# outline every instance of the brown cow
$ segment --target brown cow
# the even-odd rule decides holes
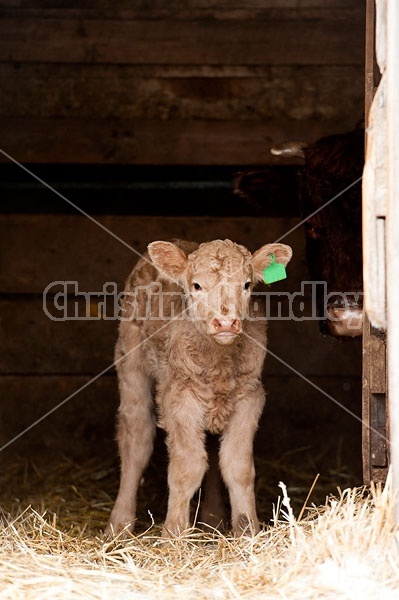
[[[309,273],[311,280],[326,283],[326,293],[320,293],[321,287],[317,287],[316,300],[321,333],[343,340],[358,338],[362,335],[363,301],[362,260],[362,194],[361,179],[364,163],[364,128],[358,127],[348,132],[325,136],[310,145],[300,142],[286,142],[270,150],[275,155],[291,158],[296,157],[303,159],[303,165],[298,168],[298,202],[301,218],[305,220],[304,224],[306,239],[306,255]],[[263,202],[264,210],[270,202],[275,203],[278,196],[268,196],[270,168],[238,172],[234,183],[236,192],[258,206],[258,214]]]
[[[319,315],[326,314],[326,321],[320,321],[321,332],[343,339],[362,336],[363,299],[362,262],[362,191],[360,179],[362,175],[364,163],[364,130],[359,127],[349,132],[325,136],[309,146],[292,143],[284,149],[273,149],[272,153],[284,156],[296,156],[304,158],[304,167],[300,170],[299,185],[302,217],[307,219],[305,223],[307,261],[310,275],[314,281],[325,281],[327,285],[328,303],[321,297],[317,298]]]
[[[140,480],[152,453],[156,423],[165,430],[169,459],[168,473],[169,501],[163,536],[168,537],[182,532],[190,526],[190,501],[201,484],[208,467],[205,438],[207,432],[220,435],[219,466],[230,497],[233,531],[235,535],[259,530],[254,491],[253,439],[265,401],[261,376],[266,350],[266,324],[264,318],[257,318],[257,307],[251,294],[255,284],[262,280],[264,268],[272,261],[271,254],[275,255],[277,261],[286,265],[292,257],[292,248],[283,244],[266,244],[252,254],[248,249],[229,240],[217,240],[201,244],[177,240],[173,242],[157,241],[148,245],[148,258],[140,259],[128,278],[121,304],[123,312],[116,349],[116,356],[120,395],[118,422],[118,438],[121,461],[121,477],[119,493],[106,530],[108,534],[117,533],[125,528],[133,530],[136,514],[136,496]]]

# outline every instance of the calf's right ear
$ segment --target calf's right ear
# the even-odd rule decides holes
[[[177,282],[187,269],[187,257],[181,249],[171,242],[160,241],[156,241],[149,244],[147,248],[148,248],[149,255],[154,265],[159,271],[163,275]]]

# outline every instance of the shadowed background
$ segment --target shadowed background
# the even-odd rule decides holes
[[[9,0],[0,8],[1,147],[140,253],[150,241],[178,237],[203,241],[228,237],[252,249],[279,238],[298,223],[296,174],[301,163],[283,165],[269,152],[271,146],[291,137],[311,142],[324,135],[350,129],[362,118],[364,97],[364,2],[331,0],[221,2],[192,0],[183,7],[180,2],[96,2],[74,3],[27,0]],[[129,249],[0,154],[1,197],[0,232],[1,260],[0,285],[0,438],[3,445],[112,364],[118,324],[112,320],[52,322],[43,312],[43,291],[52,280],[77,281],[81,292],[101,292],[105,282],[114,281],[120,290],[137,257]],[[272,356],[266,358],[264,377],[267,401],[255,444],[260,519],[268,520],[280,479],[286,483],[296,506],[301,506],[317,472],[321,476],[314,493],[318,501],[339,485],[361,485],[361,426],[358,420]],[[71,489],[77,476],[98,486],[89,490],[89,503],[105,491],[113,501],[118,481],[118,456],[113,434],[119,394],[113,367],[1,453],[5,510],[16,500],[26,505],[35,497],[34,482],[46,490],[45,481]],[[317,322],[271,321],[269,328],[269,349],[354,414],[361,415],[361,343],[321,337]],[[165,459],[161,432],[142,489],[142,518],[148,508],[161,520],[165,496]],[[267,208],[254,207],[233,193],[233,179],[242,168],[268,166],[270,171]],[[308,278],[303,230],[301,226],[283,240],[295,250],[286,281],[273,285],[273,291],[300,291],[301,282]]]

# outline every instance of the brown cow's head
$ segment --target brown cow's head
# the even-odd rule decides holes
[[[321,322],[321,332],[339,337],[356,337],[362,335],[362,318],[363,308],[362,291],[363,287],[362,272],[362,210],[361,181],[357,181],[362,175],[364,160],[364,132],[361,128],[349,133],[324,137],[311,146],[303,149],[305,163],[299,178],[301,213],[304,218],[308,217],[305,223],[307,263],[312,281],[326,281],[328,298],[317,298],[319,314],[325,314],[327,318]]]
[[[298,167],[298,199],[300,216],[304,221],[306,240],[306,252],[309,275],[312,280],[326,283],[326,295],[320,293],[322,286],[316,286],[316,300],[321,332],[343,339],[361,336],[363,308],[362,293],[363,288],[362,273],[362,210],[361,182],[353,183],[362,176],[364,161],[364,129],[358,128],[346,133],[327,136],[310,145],[300,142],[286,142],[270,150],[275,155],[290,158],[295,157],[303,159],[303,165]],[[262,196],[266,213],[271,202],[275,202],[275,198],[269,199],[267,193],[268,170],[262,169],[239,173],[235,180],[235,192],[259,204]]]
[[[151,260],[160,272],[169,279],[176,281],[182,286],[187,300],[187,315],[202,332],[212,337],[219,345],[231,345],[242,332],[244,321],[248,313],[251,292],[255,284],[263,279],[263,270],[271,263],[271,254],[275,255],[277,261],[286,265],[292,257],[292,249],[284,244],[266,244],[252,254],[247,248],[227,239],[213,241],[201,244],[198,249],[187,255],[178,246],[171,242],[157,241],[149,244],[148,249]]]

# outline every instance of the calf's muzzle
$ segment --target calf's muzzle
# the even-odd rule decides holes
[[[234,317],[235,318],[223,317],[214,317],[210,323],[210,331],[216,341],[221,344],[228,344],[232,343],[241,332],[242,328],[241,319]]]

